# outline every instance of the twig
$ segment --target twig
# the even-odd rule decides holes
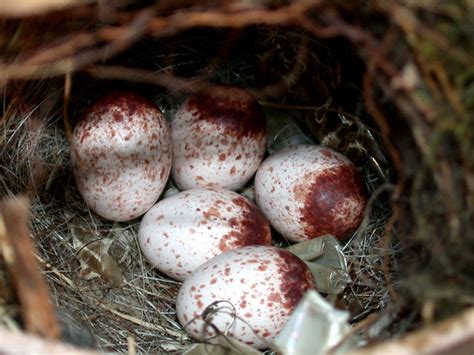
[[[328,11],[320,15],[326,21],[327,25],[323,26],[316,25],[312,20],[302,15],[299,19],[299,25],[315,36],[321,38],[327,38],[344,37],[348,39],[362,50],[366,52],[366,57],[371,58],[377,58],[377,65],[387,76],[394,77],[398,75],[398,69],[393,63],[385,59],[384,46],[367,31],[360,27],[347,23],[334,13]]]
[[[471,354],[474,347],[474,311],[472,308],[466,310],[458,316],[444,321],[434,325],[412,333],[404,338],[385,342],[353,353],[355,355],[401,354]]]
[[[193,79],[188,79],[176,76],[169,71],[163,72],[153,72],[148,70],[118,66],[96,65],[83,70],[88,74],[97,78],[118,79],[152,84],[165,87],[172,92],[194,92],[199,90],[206,86],[211,86],[203,78]],[[257,98],[266,98],[270,96],[277,96],[288,90],[291,86],[295,84],[305,70],[309,52],[305,39],[301,44],[293,67],[287,75],[283,76],[279,82],[262,88],[257,90],[248,90]]]
[[[148,11],[141,11],[131,23],[121,27],[108,27],[101,30],[94,35],[79,34],[75,38],[71,39],[71,43],[63,43],[45,50],[39,54],[22,62],[11,64],[0,64],[0,84],[7,82],[10,80],[42,79],[67,74],[98,61],[103,61],[113,57],[127,48],[141,37],[146,30],[152,14]],[[85,50],[75,55],[73,54],[83,47],[88,48],[105,40],[109,42],[102,47]]]
[[[400,155],[390,138],[390,126],[381,110],[380,110],[373,93],[373,78],[376,71],[377,65],[380,61],[380,57],[371,58],[368,67],[363,79],[363,97],[369,111],[380,129],[380,134],[387,150],[391,157],[397,171],[401,174],[402,166]]]
[[[21,305],[21,313],[27,330],[50,339],[57,339],[60,332],[55,312],[51,302],[47,285],[40,271],[34,255],[35,249],[28,230],[28,203],[26,199],[22,198],[3,201],[0,205],[1,216],[0,217],[0,249],[4,258],[10,273],[12,276]]]
[[[149,34],[155,37],[169,36],[194,27],[241,28],[253,25],[298,25],[301,17],[308,11],[322,2],[317,0],[301,0],[274,10],[263,9],[259,8],[235,12],[215,10],[198,12],[194,10],[185,11],[169,16],[151,18],[151,9],[145,10],[134,15],[133,19],[123,26],[105,27],[92,34],[82,33],[73,36],[63,43],[41,50],[38,54],[23,61],[12,64],[0,64],[0,83],[11,80],[40,79],[62,75],[83,68],[88,65],[111,58],[125,49],[145,34]],[[90,49],[104,41],[108,43],[102,47]]]
[[[254,96],[258,98],[276,97],[280,96],[286,92],[296,83],[304,72],[306,68],[306,66],[309,56],[308,40],[307,37],[303,37],[303,39],[299,47],[298,53],[295,59],[295,63],[289,73],[282,77],[281,80],[274,84],[266,86],[261,89],[253,91]]]
[[[130,335],[127,339],[128,345],[128,355],[136,355],[136,342],[134,337]]]
[[[292,2],[289,6],[283,6],[277,9],[271,10],[260,8],[256,8],[243,11],[238,11],[234,12],[228,11],[203,11],[199,12],[194,10],[179,12],[174,15],[166,17],[158,17],[153,20],[150,25],[151,34],[156,37],[169,36],[188,29],[198,27],[233,28],[241,28],[253,25],[285,26],[292,25],[298,25],[301,17],[311,9],[323,3],[319,0],[300,0]]]
[[[208,84],[198,79],[194,79],[192,80],[176,76],[168,72],[153,72],[148,70],[118,66],[95,65],[83,70],[88,74],[97,78],[118,79],[152,84],[165,87],[174,92],[181,92],[179,91],[192,92],[197,91]]]
[[[151,323],[130,315],[124,313],[119,311],[104,303],[99,303],[99,307],[121,318],[129,321],[142,327],[149,329],[158,331],[174,337],[182,337],[183,333],[179,331],[174,331],[163,326]]]
[[[395,302],[398,296],[393,285],[391,267],[389,253],[391,241],[395,223],[398,221],[401,215],[400,211],[400,207],[398,203],[398,199],[400,195],[404,185],[404,181],[400,179],[400,182],[396,185],[394,193],[390,202],[392,209],[392,214],[386,224],[384,233],[382,241],[382,249],[384,253],[383,262],[383,270],[388,290],[393,301]]]
[[[0,17],[15,17],[30,16],[34,15],[36,16],[53,11],[57,11],[76,6],[81,5],[81,2],[74,0],[31,0],[27,1],[23,0],[22,1],[14,0],[3,0],[0,4]],[[82,3],[89,2],[92,0],[83,0]]]
[[[391,16],[393,21],[401,27],[408,37],[412,36],[423,37],[434,43],[438,47],[443,50],[443,54],[449,56],[459,62],[467,66],[474,66],[474,57],[458,47],[452,45],[449,39],[440,32],[431,28],[419,21],[412,11],[411,11],[395,1],[391,1],[389,2],[378,2],[381,4],[385,4],[384,9],[387,15]]]
[[[63,108],[63,120],[65,128],[67,138],[70,144],[72,143],[72,130],[69,119],[68,110],[69,103],[70,99],[72,81],[71,77],[71,73],[69,72],[70,73],[66,73],[65,78],[64,87]]]

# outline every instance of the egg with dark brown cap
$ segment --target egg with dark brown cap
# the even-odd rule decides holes
[[[365,207],[367,202],[363,180],[355,165],[338,152],[325,147],[313,145],[301,145],[284,149],[267,158],[258,169],[255,179],[255,194],[257,203],[272,225],[277,231],[291,241],[303,241],[313,239],[323,235],[330,234],[342,240],[347,237],[358,228],[363,218]]]
[[[270,245],[271,241],[270,225],[258,207],[244,197],[234,192],[222,189],[191,189],[160,201],[146,213],[141,222],[138,235],[139,244],[143,253],[149,262],[162,272],[173,278],[181,281],[188,277],[195,269],[208,260],[222,252],[250,245]]]
[[[168,123],[158,107],[150,101],[132,92],[113,92],[99,100],[87,110],[74,128],[71,145],[71,153],[73,173],[78,189],[89,207],[100,216],[113,221],[127,221],[141,216],[157,201],[164,188],[170,173],[172,148]]]
[[[253,96],[245,90],[230,86],[220,86],[205,89],[192,95],[184,102],[175,115],[172,124],[173,158],[172,176],[179,189],[184,190],[199,187],[220,187],[232,190],[239,190],[253,176],[264,156],[266,140],[266,121],[263,111]]]
[[[212,341],[212,337],[216,335],[216,330],[258,349],[267,348],[272,340],[276,337],[288,320],[292,312],[307,291],[316,287],[312,274],[304,262],[290,252],[272,246],[250,246],[220,254],[199,267],[183,284],[179,291],[176,306],[178,319],[188,333],[196,339]]]

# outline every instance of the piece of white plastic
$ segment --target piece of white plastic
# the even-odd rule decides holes
[[[272,348],[276,351],[284,355],[304,355],[309,354],[313,355],[326,354],[330,349],[332,354],[341,354],[346,352],[354,347],[355,342],[350,338],[346,340],[346,336],[350,331],[350,326],[348,322],[349,316],[349,312],[336,309],[323,298],[318,292],[312,290],[307,292],[293,313],[290,319],[277,337],[273,342]]]

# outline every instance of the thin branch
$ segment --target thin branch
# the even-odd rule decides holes
[[[41,273],[35,258],[35,248],[28,229],[28,203],[26,199],[11,199],[1,202],[0,207],[0,249],[9,271],[12,276],[21,305],[21,314],[27,330],[35,334],[51,339],[57,339],[60,331],[54,308],[51,302],[48,287]]]

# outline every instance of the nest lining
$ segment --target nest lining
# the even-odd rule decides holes
[[[102,220],[90,212],[76,188],[70,172],[68,139],[62,120],[62,103],[63,83],[56,80],[46,80],[26,87],[32,98],[23,102],[11,102],[4,105],[2,135],[3,141],[1,186],[3,196],[29,192],[32,203],[32,227],[38,250],[38,255],[57,307],[69,314],[68,321],[74,323],[84,336],[84,346],[96,343],[103,351],[126,351],[132,338],[138,351],[182,351],[192,342],[177,321],[174,306],[174,299],[181,284],[155,271],[141,254],[136,238],[139,221],[128,223],[113,223]],[[386,244],[385,226],[391,212],[384,194],[377,191],[386,182],[366,160],[362,169],[369,193],[378,195],[371,203],[366,222],[345,247],[353,281],[340,298],[332,300],[351,310],[352,321],[357,324],[370,314],[386,307],[389,301],[387,284],[391,282],[392,263],[399,247],[395,239]],[[88,232],[90,241],[111,240],[110,255],[118,263],[126,281],[121,287],[112,287],[101,277],[86,281],[80,277],[79,251],[70,232],[76,225]],[[225,63],[212,77],[213,81],[253,87],[256,83],[253,64],[249,64],[249,56],[244,54],[239,59]],[[92,101],[91,96],[81,94],[103,82],[80,78],[72,91],[78,95],[71,101],[72,117],[78,116],[82,108]],[[304,87],[294,86],[280,101],[291,108],[295,96],[300,95],[299,105],[318,105],[324,103],[324,97],[309,97]],[[155,89],[153,97],[169,118],[182,98],[171,92],[159,91]],[[272,68],[280,66],[288,71],[294,65],[299,47],[290,40],[289,49]],[[189,73],[189,67],[203,66],[195,61],[196,53],[182,49],[176,54],[182,67],[175,68]],[[282,34],[264,29],[264,38],[270,41],[286,40],[290,37],[301,39],[301,34],[290,33]],[[328,67],[329,57],[319,56],[320,50],[309,53],[320,70]],[[164,70],[163,58],[156,54],[150,62]],[[119,85],[146,90],[141,85],[122,83]],[[315,70],[313,74],[321,83],[326,78]],[[137,56],[132,48],[127,63]],[[327,50],[330,46],[316,42],[316,46]],[[92,95],[97,96],[108,88],[106,86]],[[331,89],[327,86],[323,86],[318,94]],[[12,317],[8,320],[0,318],[1,323],[8,324]],[[388,273],[385,264],[390,259]],[[94,334],[94,341],[89,338],[90,333]]]

